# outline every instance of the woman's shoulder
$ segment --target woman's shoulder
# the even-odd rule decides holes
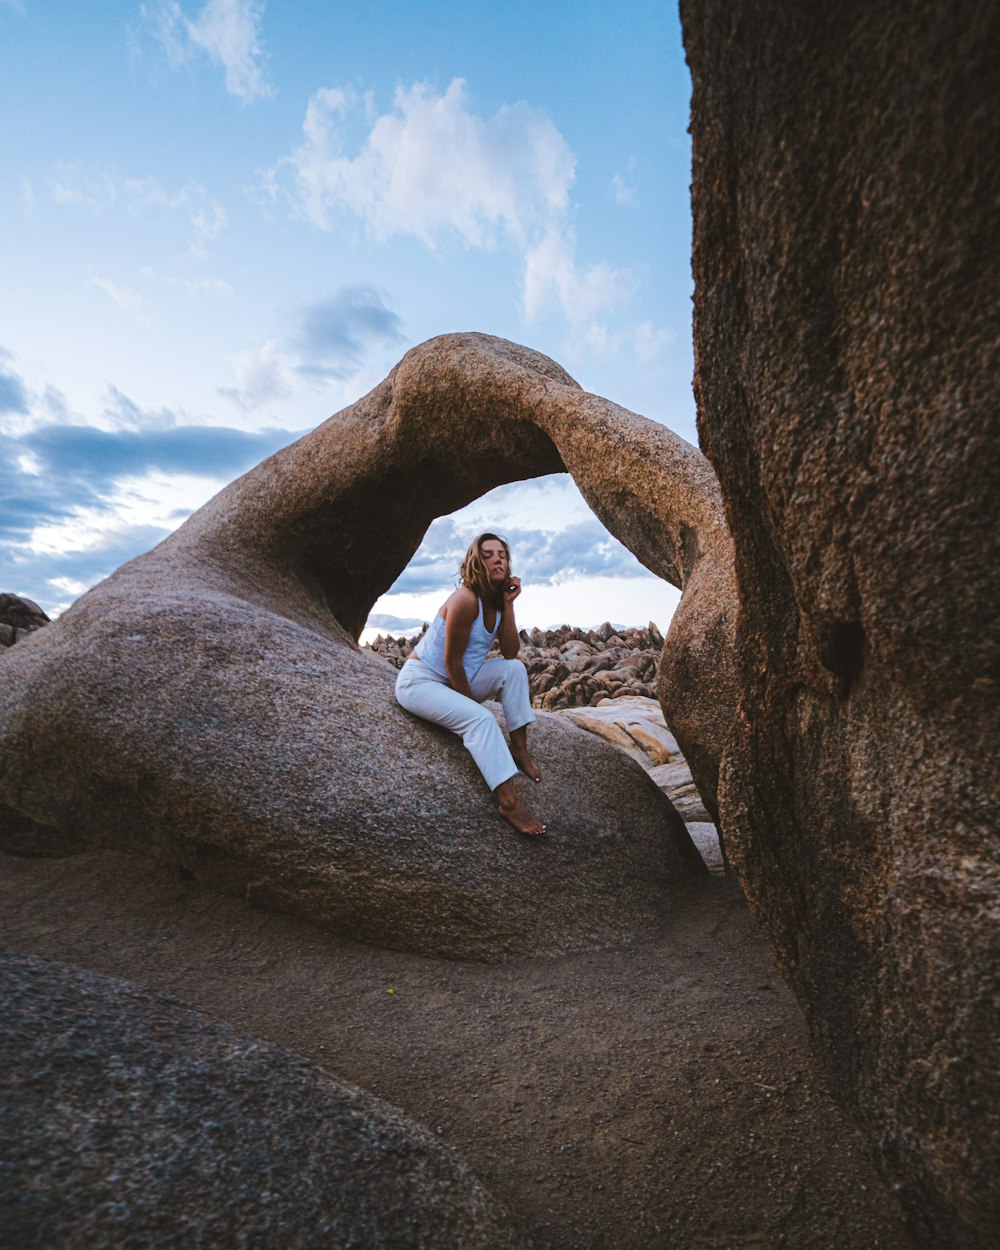
[[[453,614],[459,619],[465,618],[474,619],[479,613],[479,601],[475,592],[467,586],[460,586],[449,596],[440,613],[447,618]]]

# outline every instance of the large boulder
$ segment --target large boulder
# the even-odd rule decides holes
[[[164,856],[197,878],[368,941],[430,953],[487,959],[564,951],[624,940],[663,922],[673,894],[700,880],[705,871],[679,817],[637,764],[544,715],[532,734],[547,780],[530,794],[533,808],[550,826],[545,839],[525,843],[494,813],[478,772],[456,738],[403,712],[393,701],[393,668],[355,644],[372,604],[404,568],[431,522],[503,482],[568,468],[603,521],[652,569],[686,589],[662,661],[678,652],[689,683],[677,695],[688,737],[676,730],[685,753],[717,762],[728,723],[724,701],[698,702],[697,669],[727,667],[730,602],[705,593],[731,575],[731,545],[714,476],[702,455],[664,428],[583,391],[553,361],[515,345],[480,335],[455,335],[414,348],[375,391],[225,489],[159,547],[126,565],[6,657],[0,697],[0,844],[19,854],[61,854],[88,846],[114,846]],[[692,639],[700,630],[717,641],[714,657]]]
[[[264,1246],[309,1250],[319,1246],[443,1250],[512,1250],[520,1243],[505,1209],[482,1188],[460,1156],[400,1111],[279,1047],[237,1033],[167,998],[119,980],[31,957],[6,955],[1,961],[3,1109],[3,1244],[23,1250],[48,1250],[59,1245],[94,1250],[120,1246],[155,1246],[160,1250]]]
[[[722,768],[720,812],[728,855],[805,1011],[840,1096],[854,1109],[925,1245],[986,1249],[1000,1226],[998,851],[1000,464],[996,391],[1000,206],[1000,8],[971,0],[898,3],[684,0],[683,20],[692,84],[696,386],[702,444],[718,473],[735,542],[738,585],[738,726]]]
[[[10,593],[0,593],[0,647],[9,647],[21,638],[49,623],[50,619],[41,607],[32,600]]]

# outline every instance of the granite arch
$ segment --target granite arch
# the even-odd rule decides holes
[[[552,831],[543,845],[526,847],[502,827],[458,742],[403,713],[391,698],[392,670],[355,645],[370,608],[406,566],[431,521],[506,482],[566,469],[600,518],[649,568],[684,591],[660,666],[674,728],[711,802],[727,721],[732,549],[713,472],[700,453],[663,427],[582,390],[558,365],[536,352],[483,334],[448,335],[413,348],[374,391],[227,487],[157,548],[127,564],[5,661],[0,794],[5,846],[19,853],[62,853],[94,845],[134,848],[172,859],[186,872],[266,906],[293,911],[361,939],[433,953],[492,959],[573,949],[627,938],[668,915],[672,897],[700,880],[703,868],[676,813],[631,762],[544,717],[536,735],[551,780],[536,802]]]

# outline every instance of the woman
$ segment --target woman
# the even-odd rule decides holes
[[[518,798],[512,779],[519,769],[537,783],[542,777],[527,748],[527,725],[534,721],[526,670],[517,657],[520,646],[513,605],[521,590],[520,579],[511,575],[509,545],[494,533],[483,533],[470,545],[460,571],[460,585],[444,604],[399,672],[395,690],[398,702],[409,711],[459,734],[497,799],[499,812],[518,832],[534,836],[546,830]],[[509,748],[494,716],[481,706],[483,699],[500,697],[510,738]],[[494,640],[498,638],[503,659],[485,659]]]

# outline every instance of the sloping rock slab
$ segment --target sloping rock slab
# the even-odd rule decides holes
[[[647,770],[672,763],[684,763],[675,737],[668,731],[660,705],[653,699],[641,696],[624,696],[616,699],[607,699],[593,707],[563,709],[558,714],[579,727],[604,739],[636,760]],[[691,776],[688,769],[687,781]]]
[[[642,696],[624,696],[607,699],[595,706],[563,709],[556,714],[578,728],[592,734],[614,746],[638,762],[680,815],[693,842],[711,872],[724,876],[724,862],[718,833],[693,782],[692,775],[675,739],[667,727],[658,701]]]
[[[415,348],[374,392],[228,487],[159,547],[120,569],[53,623],[9,650],[0,687],[0,845],[18,854],[61,854],[99,845],[155,854],[200,879],[267,907],[293,912],[360,940],[425,953],[488,960],[557,953],[629,940],[664,924],[674,895],[702,881],[705,869],[677,814],[634,762],[546,716],[533,731],[533,749],[546,775],[541,787],[520,782],[550,832],[538,840],[520,839],[498,815],[478,773],[457,738],[404,712],[394,703],[392,667],[355,644],[373,601],[402,571],[430,521],[505,480],[560,469],[564,458],[598,501],[613,499],[622,530],[671,576],[705,587],[707,553],[729,551],[713,476],[699,453],[665,430],[580,390],[552,361],[500,340],[467,334]],[[703,594],[681,625],[697,630],[700,611],[719,615]],[[712,709],[704,739],[714,741],[716,709]]]
[[[32,957],[7,956],[0,965],[4,1023],[2,1039],[4,1146],[0,1208],[4,1244],[26,1250],[68,1246],[86,1250],[153,1245],[159,1250],[219,1247],[341,1248],[499,1250],[518,1246],[507,1212],[479,1184],[459,1156],[405,1115],[357,1087],[339,1082],[289,1051],[243,1035],[134,985]]]

